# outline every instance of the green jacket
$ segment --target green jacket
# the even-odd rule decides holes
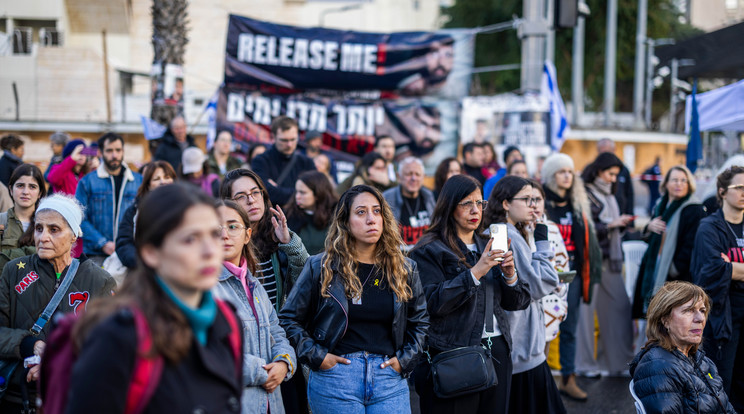
[[[6,226],[0,237],[0,271],[11,260],[33,254],[37,251],[34,246],[19,247],[18,242],[24,232],[21,221],[16,216],[13,207],[7,211],[0,214],[0,224]]]
[[[225,177],[221,172],[218,164],[216,159],[211,152],[208,159],[208,166],[211,172],[219,175],[221,180]],[[236,169],[241,168],[242,164],[236,157],[228,156],[226,163],[226,172]]]

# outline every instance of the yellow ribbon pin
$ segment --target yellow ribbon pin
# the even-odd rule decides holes
[[[374,286],[379,286],[379,279],[375,279],[374,284]]]

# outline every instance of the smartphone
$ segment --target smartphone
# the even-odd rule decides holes
[[[490,235],[492,239],[491,250],[500,250],[504,252],[508,251],[508,246],[507,225],[503,223],[499,223],[497,224],[493,224],[489,226]]]
[[[558,271],[559,280],[560,282],[565,283],[571,283],[574,279],[577,273],[575,270],[571,270],[573,271],[559,272]]]

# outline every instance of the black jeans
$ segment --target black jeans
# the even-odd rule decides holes
[[[488,389],[475,393],[457,397],[444,399],[438,397],[434,394],[428,361],[424,360],[417,368],[414,374],[416,385],[416,390],[419,396],[421,414],[481,414],[508,413],[512,368],[512,364],[507,343],[503,336],[492,338],[491,354],[498,381],[497,385]]]

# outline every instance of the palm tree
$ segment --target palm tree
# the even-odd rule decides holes
[[[162,91],[164,77],[166,65],[171,64],[182,66],[184,61],[185,49],[188,42],[187,31],[188,18],[187,11],[188,4],[186,0],[153,0],[152,10],[153,28],[152,42],[154,50],[153,67],[159,67],[159,74],[153,74],[153,81],[159,85],[158,89]],[[153,98],[151,113],[151,118],[163,125],[168,125],[173,117],[183,110],[177,106],[165,104],[161,98],[156,104],[156,99]]]

